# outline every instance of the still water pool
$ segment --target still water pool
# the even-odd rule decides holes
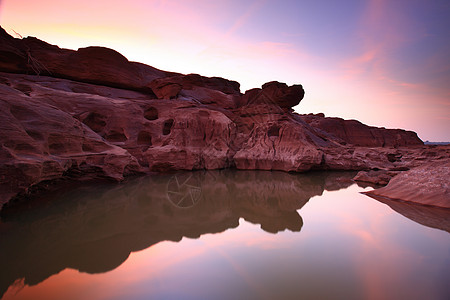
[[[390,206],[361,194],[366,189],[351,182],[351,173],[322,173],[294,174],[275,172],[226,170],[209,172],[195,172],[153,176],[131,180],[125,184],[88,186],[46,195],[17,211],[4,211],[0,224],[0,295],[4,299],[315,299],[450,299],[450,259],[449,210],[426,209],[394,203]]]

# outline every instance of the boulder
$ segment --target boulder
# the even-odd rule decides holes
[[[363,183],[377,185],[387,185],[392,178],[401,172],[402,171],[397,171],[375,170],[370,170],[368,171],[361,171],[352,179],[355,181],[359,183]]]
[[[181,76],[170,76],[172,77],[158,78],[152,81],[149,85],[155,95],[156,95],[158,99],[173,99],[177,97],[183,86],[182,84],[182,80]]]

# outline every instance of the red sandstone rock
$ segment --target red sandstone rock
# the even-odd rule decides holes
[[[227,109],[231,109],[237,106],[240,96],[239,85],[238,83],[221,78],[214,77],[210,78],[194,74],[187,75],[177,75],[153,80],[149,85],[152,90],[159,99],[178,99],[193,101],[203,104],[212,105]]]
[[[81,48],[76,51],[60,48],[37,39],[33,37],[29,37],[22,39],[15,39],[10,36],[0,27],[0,71],[40,75],[46,75],[74,80],[84,82],[121,88],[151,92],[147,85],[156,78],[164,77],[172,74],[138,63],[130,62],[121,54],[113,50],[102,47],[93,47]]]
[[[101,86],[42,76],[4,74],[0,75],[0,87],[2,92],[4,120],[9,120],[0,130],[2,147],[2,173],[7,180],[3,182],[4,200],[42,181],[66,177],[70,174],[88,178],[103,176],[120,179],[130,170],[157,171],[229,168],[298,171],[305,171],[313,169],[334,170],[362,170],[375,169],[394,170],[409,168],[419,165],[425,160],[440,159],[450,156],[449,151],[441,147],[434,147],[399,149],[358,147],[340,144],[338,139],[305,123],[300,116],[287,112],[275,104],[249,104],[234,110],[227,110],[216,103],[205,104],[198,101],[180,96],[172,100],[161,101],[146,94]],[[52,126],[59,130],[50,135],[48,119],[64,126]],[[123,168],[123,162],[115,159],[124,156],[130,161],[130,167]],[[6,126],[8,124],[16,124],[11,126],[28,130],[26,134]],[[22,156],[38,158],[23,160]],[[197,89],[208,89],[203,87],[194,87],[191,91]],[[122,156],[114,156],[117,150]],[[234,96],[215,91],[221,95]],[[51,109],[52,113],[44,112]]]
[[[228,95],[240,95],[240,84],[237,82],[218,77],[207,77],[201,76],[197,74],[189,74],[182,77],[183,82],[183,86],[187,89],[191,89],[191,87],[202,87],[214,90],[216,90]]]
[[[184,75],[165,72],[141,64],[128,62],[126,58],[111,49],[91,47],[76,51],[60,49],[34,38],[14,39],[0,32],[0,69],[10,72],[43,72],[40,76],[0,73],[0,117],[5,121],[0,126],[1,203],[5,203],[14,195],[44,181],[72,177],[83,179],[105,177],[119,180],[131,173],[139,172],[230,168],[294,171],[299,172],[311,170],[382,170],[392,172],[413,168],[429,161],[450,158],[450,149],[420,146],[421,142],[414,133],[370,127],[357,122],[315,115],[299,116],[289,109],[299,103],[305,93],[299,84],[289,87],[283,83],[269,82],[260,89],[252,89],[241,96],[238,83],[217,77],[204,77],[194,74]],[[31,55],[31,64],[24,59]],[[46,66],[39,65],[39,61],[46,61]],[[400,148],[412,145],[417,147]],[[61,79],[57,76],[74,80]],[[47,74],[54,77],[41,76]]]
[[[304,91],[302,85],[295,85],[288,87],[285,83],[281,83],[276,81],[272,81],[267,83],[263,85],[261,89],[253,89],[246,91],[240,102],[241,106],[251,104],[273,104],[285,109],[288,109],[298,105],[304,96]]]
[[[387,198],[393,200],[398,200],[417,203],[421,204],[446,208],[450,208],[450,185],[449,181],[450,175],[450,160],[445,160],[437,162],[428,163],[398,175],[391,180],[387,186],[379,189],[365,193],[370,196]]]
[[[365,125],[358,121],[354,120],[344,120],[340,118],[325,118],[322,113],[318,115],[302,115],[302,119],[312,126],[319,129],[332,134],[347,143],[358,146],[373,147],[398,147],[423,145],[423,143],[417,136],[415,132],[398,129],[391,129],[379,128]]]
[[[177,97],[182,88],[182,83],[181,76],[173,76],[169,77],[163,78],[158,78],[152,81],[149,85],[152,90],[158,99],[173,99]]]
[[[395,171],[375,170],[372,170],[368,171],[360,171],[353,179],[354,181],[372,184],[377,185],[387,185],[392,178],[400,173],[402,171]]]
[[[124,175],[139,172],[140,168],[135,158],[124,149],[113,145],[106,142],[88,127],[84,125],[69,114],[36,98],[28,96],[34,90],[26,84],[18,85],[13,82],[8,85],[0,84],[0,117],[2,121],[0,127],[0,180],[1,184],[0,197],[8,198],[39,182],[71,176],[81,173],[81,178],[110,178],[116,180],[122,180]],[[26,87],[27,92],[20,91]]]

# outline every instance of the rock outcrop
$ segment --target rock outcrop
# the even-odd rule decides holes
[[[141,91],[148,93],[153,93],[148,85],[152,80],[174,74],[174,73],[165,72],[146,65],[134,62],[130,62],[122,55],[114,50],[102,47],[93,47],[81,48],[76,51],[65,49],[61,49],[55,45],[51,45],[38,39],[33,37],[29,37],[22,39],[16,39],[10,36],[0,27],[0,71],[15,73],[52,76],[59,78],[64,78],[94,84]]]
[[[303,98],[305,93],[301,85],[295,85],[288,87],[285,83],[281,83],[276,81],[272,81],[264,84],[261,89],[256,88],[246,91],[241,100],[240,105],[242,106],[252,104],[271,104],[276,105],[284,109],[290,109],[295,106],[298,105]]]
[[[167,72],[129,61],[116,51],[99,47],[88,47],[77,51],[62,49],[34,38],[14,39],[0,29],[0,115],[2,121],[0,128],[0,205],[55,180],[73,179],[80,180],[99,179],[121,180],[127,175],[178,170],[218,169],[228,168],[274,170],[302,172],[313,170],[381,170],[392,174],[419,166],[425,161],[440,160],[450,157],[449,149],[424,146],[413,132],[370,127],[357,122],[325,117],[321,115],[299,115],[291,109],[303,99],[304,91],[301,85],[288,86],[283,83],[271,82],[241,94],[238,82],[216,77],[205,77],[194,74],[185,75]]]
[[[366,194],[375,198],[384,198],[416,203],[424,205],[440,207],[450,209],[450,160],[444,160],[438,162],[428,163],[398,175],[391,180],[388,185],[382,188],[367,192]]]
[[[236,108],[240,97],[239,83],[216,77],[207,78],[196,74],[189,74],[187,75],[176,75],[168,77],[160,78],[153,80],[149,85],[152,90],[158,99],[179,99],[188,100],[207,105],[212,105],[223,108],[228,109]]]

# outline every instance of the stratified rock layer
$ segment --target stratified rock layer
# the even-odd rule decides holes
[[[420,140],[415,132],[398,129],[388,129],[368,126],[356,120],[346,120],[339,118],[327,118],[322,114],[310,115],[304,115],[303,118],[307,123],[316,128],[332,134],[336,137],[347,143],[357,146],[374,147],[400,147],[422,145],[424,143]]]

